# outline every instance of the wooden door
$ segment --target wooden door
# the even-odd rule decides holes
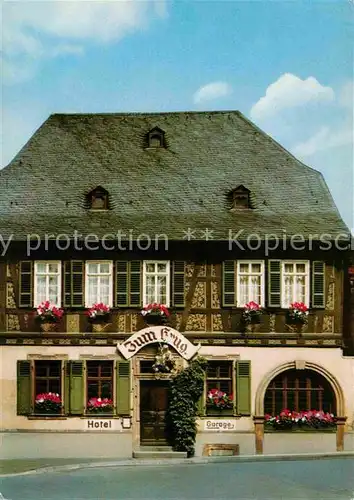
[[[140,437],[142,445],[167,445],[167,436],[165,420],[168,403],[168,382],[164,381],[141,381],[140,392]]]

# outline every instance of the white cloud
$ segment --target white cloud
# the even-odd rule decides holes
[[[228,83],[219,81],[220,82],[213,82],[199,88],[195,93],[193,97],[194,103],[200,103],[204,101],[208,101],[212,100],[229,95],[232,91],[231,87]]]
[[[133,0],[102,0],[77,0],[73,1],[59,0],[40,2],[28,0],[26,1],[7,1],[2,5],[3,27],[2,43],[5,63],[19,68],[31,65],[33,61],[47,57],[55,57],[60,54],[65,53],[77,54],[83,52],[83,44],[88,43],[113,43],[136,30],[145,28],[152,16],[166,17],[165,0],[149,0],[145,1]],[[15,79],[11,78],[6,82],[11,83]],[[28,75],[32,75],[32,71],[27,71]]]
[[[307,140],[298,144],[291,149],[295,156],[306,157],[311,156],[317,152],[333,148],[350,145],[353,141],[353,132],[350,128],[337,131],[335,131],[326,126],[321,128],[318,132]]]
[[[312,76],[304,80],[290,73],[285,73],[276,81],[270,85],[266,90],[265,96],[261,97],[257,103],[252,108],[250,113],[252,120],[262,120],[274,115],[285,109],[302,106],[311,102],[320,101],[332,101],[334,98],[334,92],[332,88],[323,86]]]

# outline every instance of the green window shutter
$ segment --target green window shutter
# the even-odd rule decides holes
[[[251,361],[236,361],[235,370],[236,368],[236,410],[238,415],[251,415]]]
[[[141,307],[141,265],[141,261],[131,261],[130,263],[129,290],[129,306],[134,307]]]
[[[129,305],[128,294],[128,261],[116,261],[116,268],[115,266],[116,271],[115,288],[116,292],[115,301],[115,305],[118,307],[125,307]]]
[[[130,361],[123,360],[117,361],[116,368],[116,413],[119,415],[130,415]]]
[[[312,268],[312,307],[317,308],[325,308],[325,263],[321,261],[314,261]]]
[[[64,413],[65,415],[69,415],[70,411],[70,380],[71,370],[70,361],[64,361],[63,366],[64,387],[64,393],[62,397],[63,404],[64,408]]]
[[[66,377],[69,376],[69,382],[66,381],[66,383],[69,387],[69,394],[68,398],[69,408],[66,408],[70,414],[75,415],[82,415],[84,412],[84,361],[69,361],[68,365]]]
[[[63,263],[64,271],[64,307],[84,307],[84,261],[78,261],[74,260],[72,261],[67,261]]]
[[[281,307],[281,260],[269,260],[269,264],[268,271],[269,269],[268,280],[268,307]]]
[[[63,299],[64,307],[71,307],[72,303],[71,296],[72,287],[71,289],[71,261],[66,261],[64,262],[63,263],[63,274],[64,280],[63,287],[64,301]]]
[[[172,305],[176,307],[185,307],[185,261],[174,261],[172,267]]]
[[[17,361],[17,415],[26,415],[30,414],[32,409],[31,378],[32,371],[31,362],[23,360],[24,361]]]
[[[33,305],[33,265],[32,261],[21,261],[20,264],[19,289],[19,307],[31,307],[39,305],[37,304]]]
[[[227,307],[230,306],[234,306],[236,303],[236,292],[235,279],[236,261],[224,261],[223,264],[223,306]]]
[[[71,263],[71,273],[72,275],[71,280],[72,304],[71,302],[72,307],[84,307],[84,261],[73,260]]]

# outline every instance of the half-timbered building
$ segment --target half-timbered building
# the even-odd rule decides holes
[[[204,393],[199,405],[196,454],[235,453],[239,454],[347,450],[354,449],[353,419],[354,415],[354,342],[349,279],[349,231],[342,220],[321,174],[299,161],[237,111],[196,113],[52,115],[36,132],[8,166],[0,171],[0,264],[1,402],[3,453],[4,457],[128,457],[146,446],[165,446],[168,440],[165,427],[170,374],[154,372],[158,349],[166,344],[177,369],[182,369],[198,354],[208,359]],[[265,426],[265,414],[278,415],[285,408],[296,411],[318,410],[336,416],[334,431],[315,429],[310,433],[273,431]],[[44,331],[36,312],[39,304],[48,301],[65,312],[50,331]],[[165,325],[147,325],[141,308],[154,302],[166,305],[171,315]],[[101,329],[91,322],[86,311],[97,302],[110,307],[109,317]],[[307,321],[300,326],[289,320],[289,307],[296,301],[308,307]],[[263,308],[259,323],[244,322],[244,306],[252,301]],[[210,404],[208,395],[213,388],[229,395],[230,404],[222,409]],[[57,410],[38,411],[38,395],[57,394]],[[106,411],[91,409],[89,400],[110,400]]]

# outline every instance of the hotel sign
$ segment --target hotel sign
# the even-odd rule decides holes
[[[150,344],[157,343],[166,343],[175,349],[184,359],[189,360],[196,354],[201,345],[195,346],[178,331],[172,328],[164,326],[155,326],[140,330],[132,335],[125,341],[116,345],[121,354],[127,359],[129,359],[137,353],[142,348]]]

